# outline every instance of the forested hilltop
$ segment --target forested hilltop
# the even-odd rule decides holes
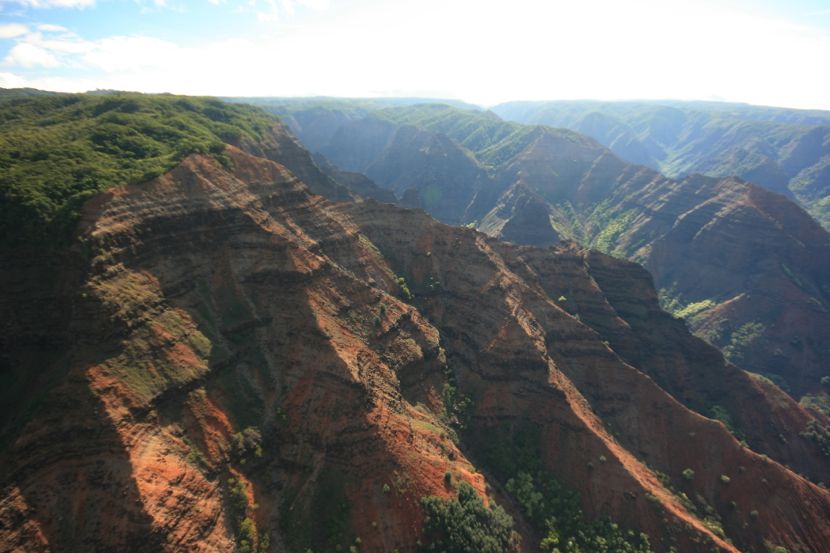
[[[225,143],[237,143],[244,137],[259,141],[274,123],[274,118],[258,108],[225,103],[215,99],[131,93],[87,94],[48,94],[30,90],[2,90],[0,94],[0,235],[4,244],[36,242],[45,246],[64,244],[77,223],[80,207],[84,201],[110,187],[147,181],[171,169],[188,154],[201,153],[221,157]]]

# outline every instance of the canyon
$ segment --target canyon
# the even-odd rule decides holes
[[[7,551],[328,551],[343,550],[416,552],[425,548],[425,497],[450,501],[468,487],[488,506],[501,505],[513,520],[513,551],[537,551],[546,534],[515,489],[522,478],[552,478],[577,495],[586,523],[608,517],[627,540],[643,534],[654,551],[822,551],[830,540],[830,462],[820,443],[804,431],[830,425],[827,414],[802,406],[777,385],[728,361],[718,349],[691,334],[685,323],[662,310],[652,276],[641,265],[587,248],[560,230],[537,234],[538,209],[550,214],[548,191],[535,184],[533,171],[565,159],[582,184],[573,194],[603,194],[612,169],[645,186],[627,191],[632,196],[653,190],[667,206],[695,190],[704,205],[730,200],[718,225],[747,226],[750,244],[824,236],[777,197],[738,181],[672,181],[606,154],[581,160],[581,153],[605,151],[580,135],[533,129],[519,157],[493,148],[488,159],[505,159],[507,175],[496,199],[517,212],[506,218],[484,201],[493,176],[453,140],[414,128],[394,132],[405,147],[383,148],[383,160],[364,176],[340,159],[316,160],[280,122],[271,119],[269,128],[232,135],[219,149],[187,153],[156,177],[100,190],[83,201],[71,242],[51,251],[11,242],[2,249],[3,374],[11,383],[4,392],[0,461],[0,545]],[[423,211],[388,204],[390,188],[415,207],[431,200],[426,187],[406,196],[406,173],[433,187],[455,176],[459,185],[443,195],[447,219],[473,213],[507,222],[486,232],[438,222]],[[654,240],[650,250],[689,258],[688,251],[664,251],[688,238],[689,229],[666,230],[659,215],[637,225],[642,237],[659,229],[671,239]],[[814,250],[804,250],[790,265],[802,275]],[[439,158],[440,164],[415,163],[421,156]],[[390,169],[403,163],[398,187]],[[147,97],[149,106],[173,100]]]
[[[395,193],[401,205],[421,208],[445,223],[472,226],[490,235],[517,243],[544,247],[567,239],[644,265],[654,277],[664,307],[685,320],[696,334],[727,353],[730,359],[745,368],[769,378],[806,403],[827,410],[827,389],[821,383],[827,372],[826,358],[830,350],[830,235],[792,200],[735,177],[714,178],[697,174],[671,179],[643,166],[630,164],[588,137],[563,129],[505,122],[493,113],[436,104],[392,107],[341,100],[312,102],[269,104],[265,107],[282,116],[309,148],[344,169],[363,173],[383,188]]]

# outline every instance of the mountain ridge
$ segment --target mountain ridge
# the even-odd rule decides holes
[[[502,228],[510,228],[514,239],[540,244],[560,238],[574,239],[607,252],[641,262],[654,273],[666,305],[675,305],[674,311],[685,314],[692,328],[753,370],[788,382],[796,397],[822,396],[823,352],[829,351],[827,321],[821,322],[827,309],[825,269],[818,268],[828,257],[829,237],[801,210],[737,178],[717,179],[694,175],[676,181],[643,167],[628,164],[593,140],[568,131],[499,122],[495,115],[432,105],[385,109],[330,127],[331,141],[321,147],[320,153],[356,171],[365,170],[387,145],[395,124],[412,125],[448,137],[463,150],[444,149],[445,155],[478,161],[480,176],[463,180],[469,188],[463,202],[439,196],[431,186],[432,201],[414,203],[448,223],[473,224],[498,236]],[[511,205],[510,187],[519,181],[547,204],[549,224],[538,201],[532,203],[540,213],[523,222],[524,230],[515,230],[520,220],[502,206]],[[364,151],[362,125],[371,119],[373,129],[384,128],[383,138]],[[764,329],[750,334],[762,350],[747,347],[739,338],[760,324]],[[731,250],[728,272],[714,259]],[[327,124],[306,111],[291,117]],[[381,186],[394,177],[394,171],[374,178]],[[750,298],[769,295],[770,290],[776,295],[763,300],[763,308]],[[791,320],[808,319],[812,322],[793,328]],[[730,307],[720,312],[715,308],[720,302]],[[767,243],[752,237],[761,232]],[[710,275],[701,280],[693,276],[698,273]],[[465,144],[479,149],[464,152]],[[402,175],[413,174],[399,166]]]
[[[522,484],[548,491],[551,477],[580,493],[580,532],[633,548],[643,531],[656,551],[763,550],[766,541],[794,550],[827,542],[830,493],[793,471],[826,480],[830,466],[814,442],[800,434],[807,420],[826,426],[827,420],[786,399],[776,386],[752,379],[660,310],[649,275],[637,265],[566,243],[545,250],[507,244],[470,229],[444,226],[425,214],[368,200],[330,201],[314,194],[287,165],[315,176],[311,155],[292,146],[277,148],[265,141],[254,153],[226,144],[220,158],[198,153],[186,156],[175,168],[147,182],[110,188],[85,201],[73,253],[77,269],[57,274],[66,315],[43,333],[66,332],[51,360],[32,358],[28,326],[11,327],[6,337],[20,349],[15,361],[22,373],[51,374],[39,406],[11,435],[1,454],[0,542],[27,551],[99,549],[222,551],[237,548],[300,551],[356,547],[368,551],[418,551],[424,525],[424,496],[450,501],[469,485],[477,496],[509,506],[526,552],[550,529],[527,511]],[[756,434],[742,445],[726,426],[683,405],[714,373],[735,382],[722,390]],[[42,313],[36,278],[3,297],[6,312]],[[568,506],[558,530],[564,538],[586,541],[565,524],[575,512]],[[599,516],[610,516],[621,526],[592,525]],[[12,410],[26,400],[12,395]]]
[[[570,128],[594,137],[624,159],[659,170],[668,176],[677,178],[693,173],[701,173],[717,177],[734,175],[796,200],[828,229],[828,201],[827,173],[830,130],[830,111],[802,110],[733,104],[660,101],[650,102],[572,102],[519,102],[502,104],[491,109],[507,119],[525,123],[541,123]]]

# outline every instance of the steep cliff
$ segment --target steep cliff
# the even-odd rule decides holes
[[[362,147],[381,126],[389,138],[399,129],[418,127],[425,133],[447,137],[457,150],[468,150],[486,178],[467,170],[442,178],[440,206],[416,203],[444,222],[469,224],[493,236],[523,244],[542,245],[563,238],[641,263],[653,274],[664,305],[687,322],[698,335],[722,349],[732,361],[785,387],[796,398],[827,400],[826,360],[830,347],[830,235],[790,200],[735,178],[713,178],[696,175],[670,180],[650,169],[625,162],[593,140],[570,131],[501,121],[494,114],[460,110],[438,105],[420,105],[343,116],[349,121],[329,131],[335,137],[319,147],[335,161],[340,152],[349,152],[344,161],[360,159],[366,168],[379,158],[389,167],[391,143],[377,140],[370,149]],[[447,171],[446,154],[438,161],[420,154],[414,145],[406,157],[397,143],[395,159],[407,159],[407,163],[392,164],[404,175]],[[605,130],[604,138],[631,142],[598,117],[592,118],[592,128]],[[655,121],[655,135],[675,128],[670,109],[659,125]],[[393,169],[376,176],[378,185],[394,187]],[[471,190],[459,199],[459,179]],[[305,122],[313,118],[310,112],[303,112]]]

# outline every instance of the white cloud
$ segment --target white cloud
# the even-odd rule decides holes
[[[26,81],[24,78],[12,73],[0,72],[0,88],[20,88],[26,86]]]
[[[179,47],[173,43],[150,37],[128,36],[117,36],[90,43],[81,58],[82,64],[88,67],[99,69],[107,73],[115,73],[150,69],[158,67],[174,67],[182,65],[182,71],[187,71],[186,65],[194,61],[183,54],[188,51]],[[196,52],[189,52],[190,56],[195,56]]]
[[[24,34],[28,32],[28,28],[24,25],[18,24],[4,24],[0,26],[0,39],[7,39],[16,37]]]
[[[24,42],[15,45],[4,60],[4,64],[14,66],[28,68],[40,66],[41,67],[53,68],[61,65],[57,58],[47,50],[36,45]]]
[[[3,65],[30,68],[38,67],[53,68],[61,66],[83,68],[83,60],[78,57],[95,48],[95,43],[87,41],[68,31],[60,31],[56,29],[45,36],[40,32],[31,32],[20,38],[3,61]],[[61,34],[55,35],[56,31]],[[45,27],[42,24],[39,28]]]
[[[67,28],[59,25],[49,24],[41,24],[37,26],[37,30],[44,32],[68,32]]]

